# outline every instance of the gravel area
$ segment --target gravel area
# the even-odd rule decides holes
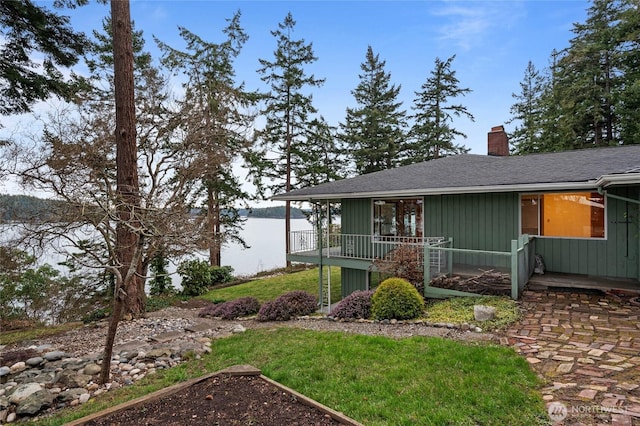
[[[457,328],[427,326],[423,323],[403,322],[392,324],[377,322],[349,322],[335,321],[318,317],[310,317],[282,322],[259,322],[252,319],[245,319],[232,321],[198,317],[199,308],[190,308],[171,307],[147,314],[147,318],[142,318],[131,321],[122,321],[119,325],[115,343],[116,346],[132,340],[143,340],[173,332],[183,332],[187,329],[196,327],[201,329],[208,328],[206,335],[212,338],[229,336],[232,326],[239,324],[248,329],[284,327],[292,327],[313,330],[345,332],[369,335],[380,335],[395,338],[404,338],[414,336],[434,336],[475,341],[497,341],[497,337],[492,334],[463,331]],[[23,342],[18,345],[10,345],[0,349],[0,353],[35,344],[40,345],[47,344],[76,357],[101,351],[105,342],[108,322],[104,320],[99,322],[87,325],[56,336],[43,338],[33,342]]]

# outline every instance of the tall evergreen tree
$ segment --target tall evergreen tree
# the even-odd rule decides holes
[[[75,85],[63,77],[60,67],[67,68],[76,64],[79,58],[84,53],[87,41],[84,35],[73,30],[69,24],[69,18],[57,14],[35,4],[29,0],[10,0],[0,2],[0,31],[4,37],[0,49],[0,115],[28,112],[36,101],[46,100],[49,95],[56,95],[68,100],[75,91]],[[85,4],[87,0],[56,0],[53,6],[60,7],[64,6],[71,7]],[[44,54],[44,60],[41,67],[32,60],[35,51]]]
[[[452,68],[452,63],[455,58],[455,55],[443,61],[436,57],[434,68],[419,92],[415,92],[414,105],[412,109],[416,112],[412,117],[415,121],[409,133],[411,141],[409,145],[403,163],[408,164],[468,152],[468,148],[454,143],[456,137],[466,138],[466,135],[452,126],[454,118],[463,116],[474,122],[474,117],[463,104],[451,104],[454,99],[472,92],[467,88],[461,88],[455,72]]]
[[[593,0],[585,23],[575,23],[573,30],[575,36],[558,62],[554,75],[554,90],[562,110],[558,123],[564,129],[563,136],[570,139],[571,146],[577,148],[621,144],[617,111],[620,106],[616,104],[616,94],[626,89],[624,70],[621,60],[624,50],[629,46],[622,41],[629,35],[622,32],[624,11],[631,7],[629,3],[619,0]]]
[[[250,141],[250,130],[254,117],[246,111],[251,107],[255,96],[244,89],[244,84],[236,84],[234,62],[248,38],[240,23],[241,14],[238,10],[229,20],[223,32],[226,39],[220,43],[207,42],[185,28],[180,28],[180,34],[186,43],[186,51],[181,51],[157,41],[164,54],[163,63],[176,73],[182,74],[188,79],[183,85],[186,93],[181,101],[181,126],[185,135],[183,147],[189,158],[189,165],[182,171],[199,182],[194,188],[195,201],[204,203],[205,221],[204,226],[205,244],[209,251],[210,266],[220,266],[222,246],[232,240],[246,245],[238,234],[243,222],[238,211],[238,203],[246,203],[249,197],[234,174],[232,165],[248,148]]]
[[[264,97],[264,108],[262,112],[266,119],[265,127],[257,133],[257,145],[251,157],[252,173],[255,182],[263,195],[296,189],[304,185],[304,177],[317,171],[309,168],[308,154],[314,149],[313,124],[317,111],[313,104],[312,94],[304,94],[305,90],[321,86],[325,81],[308,74],[304,68],[312,64],[317,60],[311,43],[306,43],[304,39],[293,39],[292,34],[297,24],[289,12],[284,19],[271,34],[276,38],[277,46],[272,60],[259,59],[260,66],[259,71],[262,81],[269,85],[269,91]],[[287,200],[285,208],[286,253],[290,252],[289,242],[291,205]]]
[[[362,74],[359,74],[360,82],[352,92],[358,106],[354,108],[347,108],[345,122],[340,125],[340,133],[339,137],[342,141],[348,157],[353,163],[356,174],[368,173],[393,168],[400,164],[406,135],[406,111],[401,109],[403,103],[397,100],[402,86],[391,85],[391,74],[385,71],[386,62],[379,59],[379,54],[374,54],[372,47],[368,46],[365,62],[361,64]]]
[[[523,80],[520,84],[520,94],[513,93],[512,96],[516,101],[510,109],[512,116],[508,123],[517,122],[515,129],[509,135],[509,139],[515,154],[524,154],[537,152],[543,150],[541,146],[542,122],[542,98],[545,88],[545,81],[544,77],[536,68],[532,61],[528,61]]]
[[[118,219],[116,227],[116,287],[113,302],[113,309],[106,340],[103,359],[110,360],[118,324],[127,298],[137,300],[139,290],[137,275],[141,253],[142,236],[137,230],[140,226],[137,211],[141,207],[137,163],[136,126],[134,87],[132,29],[129,1],[111,1],[113,40],[115,109],[116,109],[114,130],[116,150],[116,208]],[[102,367],[99,381],[104,384],[109,380],[110,366],[105,362]]]
[[[619,128],[620,142],[624,144],[635,144],[640,143],[640,12],[637,0],[622,0],[618,26],[619,38],[619,64],[623,82],[614,92],[614,100]]]

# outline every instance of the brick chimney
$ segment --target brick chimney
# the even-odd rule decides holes
[[[509,147],[508,138],[503,126],[494,126],[488,134],[488,150],[487,154],[490,156],[509,156]]]

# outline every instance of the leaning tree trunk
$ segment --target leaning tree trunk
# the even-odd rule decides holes
[[[139,204],[139,187],[137,171],[137,160],[135,114],[132,31],[129,0],[111,0],[116,118],[115,140],[116,144],[116,202],[118,218],[116,233],[116,253],[118,273],[113,302],[113,311],[104,350],[100,382],[104,383],[108,381],[112,351],[118,324],[124,308],[138,310],[139,306],[130,306],[129,300],[140,301],[140,296],[136,273],[139,266],[139,236],[135,231],[138,227],[136,215]]]

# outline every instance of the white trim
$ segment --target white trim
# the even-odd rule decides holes
[[[599,187],[605,188],[612,185],[639,184],[640,184],[640,173],[626,173],[622,174],[603,175],[596,181],[596,185]]]
[[[284,194],[272,197],[271,199],[277,201],[306,201],[350,199],[375,198],[414,198],[432,195],[444,195],[474,193],[526,192],[530,192],[572,190],[578,191],[587,190],[595,190],[598,186],[596,181],[581,182],[544,183],[526,184],[461,187],[427,188],[396,190],[375,191],[351,193],[334,193],[303,195],[292,195],[288,196]]]

